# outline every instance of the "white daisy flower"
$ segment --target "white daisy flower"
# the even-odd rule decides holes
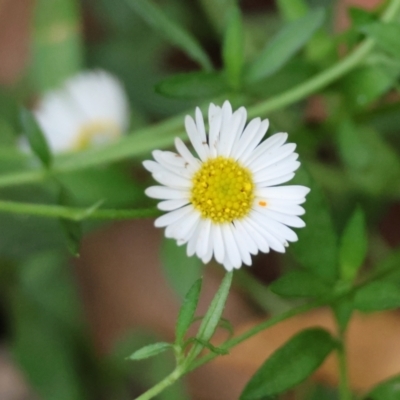
[[[56,153],[83,149],[114,140],[127,130],[129,122],[129,106],[126,94],[120,82],[112,75],[104,71],[82,72],[67,80],[62,88],[49,92],[40,100],[38,105],[33,112],[47,140],[52,151]]]
[[[251,265],[251,257],[260,251],[266,253],[271,249],[283,253],[289,242],[297,241],[298,237],[290,227],[300,228],[306,225],[299,216],[305,212],[301,205],[310,189],[303,186],[277,186],[292,179],[300,165],[298,154],[294,153],[296,145],[291,143],[285,144],[288,133],[278,133],[262,141],[270,122],[256,117],[246,125],[247,113],[243,106],[233,113],[230,102],[226,101],[221,108],[210,103],[208,114],[209,131],[207,135],[201,110],[197,107],[194,120],[191,116],[186,116],[185,125],[189,138],[198,157],[194,156],[179,138],[175,138],[175,145],[178,153],[156,150],[152,153],[155,161],[144,161],[144,166],[161,185],[149,187],[145,193],[150,197],[164,200],[158,203],[158,208],[169,212],[155,220],[155,227],[165,227],[165,236],[177,240],[178,245],[187,244],[187,256],[197,255],[205,264],[213,257],[229,271],[240,268],[242,264]]]

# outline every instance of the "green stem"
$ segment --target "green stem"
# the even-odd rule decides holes
[[[340,379],[339,384],[339,388],[340,400],[352,400],[352,395],[348,375],[346,348],[345,331],[339,328],[339,345],[337,350],[339,366],[339,375]]]
[[[19,203],[8,201],[0,201],[0,212],[3,212],[51,218],[63,218],[78,221],[85,219],[107,220],[148,218],[160,215],[160,212],[155,208],[142,209],[124,210],[96,209],[84,208],[76,208],[54,205],[46,205],[26,203]]]
[[[175,382],[183,375],[183,372],[178,366],[174,371],[154,386],[144,393],[136,398],[135,400],[148,400],[153,398]]]
[[[53,170],[55,174],[68,172],[141,155],[147,153],[153,149],[169,146],[175,136],[184,136],[182,115],[178,115],[155,126],[145,128],[122,139],[118,142],[102,148],[95,148],[75,154],[57,157]],[[311,95],[330,84],[355,68],[361,63],[372,49],[374,45],[373,39],[367,39],[353,52],[330,68],[305,82],[273,98],[255,105],[248,108],[248,114],[250,118],[257,116],[264,116],[273,111],[290,105]],[[0,187],[38,182],[46,178],[46,174],[39,171],[23,172],[10,174],[0,177]],[[393,20],[400,8],[400,0],[392,0],[381,19],[384,23]]]

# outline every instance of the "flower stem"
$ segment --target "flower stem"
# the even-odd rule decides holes
[[[346,352],[346,348],[345,331],[339,328],[339,345],[337,350],[339,366],[339,377],[340,379],[339,384],[339,388],[340,400],[352,400],[352,395],[348,375],[347,359]]]

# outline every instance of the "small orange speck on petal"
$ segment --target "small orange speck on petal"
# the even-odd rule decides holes
[[[268,204],[264,201],[259,201],[259,205],[263,207],[264,207]]]

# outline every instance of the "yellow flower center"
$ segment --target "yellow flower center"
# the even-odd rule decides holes
[[[240,219],[246,216],[250,211],[254,197],[254,185],[251,172],[242,166],[236,161],[230,158],[220,157],[214,159],[210,159],[202,164],[201,168],[197,171],[192,180],[193,184],[191,191],[191,201],[195,208],[200,211],[202,217],[210,219],[215,223],[231,222],[236,219]]]
[[[104,121],[98,120],[100,121],[93,121],[85,124],[81,127],[74,145],[74,150],[83,150],[88,148],[92,146],[100,145],[111,141],[117,138],[120,134],[120,130],[116,124],[111,121],[103,120]]]

